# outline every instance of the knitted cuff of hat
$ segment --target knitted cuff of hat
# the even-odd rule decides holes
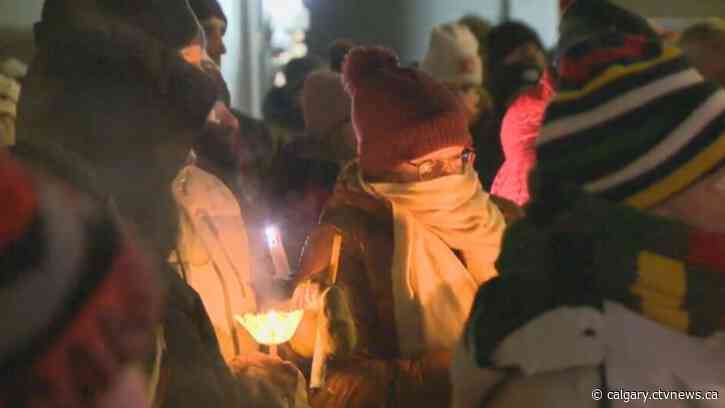
[[[472,138],[468,129],[465,114],[461,111],[453,110],[441,113],[427,120],[415,123],[408,127],[397,132],[394,139],[376,138],[362,138],[360,150],[360,165],[363,171],[371,171],[378,172],[391,170],[401,164],[444,148],[457,146],[468,148],[472,146]]]
[[[150,89],[167,97],[173,105],[181,111],[183,117],[190,126],[201,127],[218,96],[217,84],[208,74],[184,61],[177,51],[164,45],[138,28],[125,25],[111,25],[94,31],[74,31],[70,29],[51,37],[43,37],[43,49],[47,54],[48,68],[51,75],[76,78],[102,77],[115,82],[124,81],[142,81],[148,83]]]

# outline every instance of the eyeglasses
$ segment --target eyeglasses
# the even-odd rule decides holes
[[[475,150],[466,147],[461,154],[447,159],[437,160],[426,160],[420,163],[408,162],[412,166],[416,167],[419,181],[425,181],[434,179],[446,175],[458,174],[463,175],[470,165],[474,164],[476,155]],[[455,168],[460,162],[460,168]]]

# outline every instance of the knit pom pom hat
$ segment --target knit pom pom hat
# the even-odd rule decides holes
[[[429,50],[421,64],[421,69],[437,80],[451,84],[480,86],[483,81],[483,72],[481,59],[479,55],[479,44],[477,39],[467,27],[461,24],[444,24],[433,28],[430,39]]]
[[[397,55],[389,49],[378,47],[358,47],[349,52],[343,68],[343,80],[347,91],[352,99],[352,119],[358,142],[361,168],[365,171],[388,171],[403,163],[447,147],[457,146],[470,147],[472,143],[464,108],[457,97],[443,85],[421,71],[400,66]]]
[[[665,45],[650,37],[611,31],[581,41],[567,48],[559,62],[559,92],[547,108],[543,127],[537,142],[538,165],[535,175],[536,195],[557,190],[553,186],[568,184],[616,202],[621,202],[639,208],[651,208],[690,186],[725,163],[725,91],[714,84],[704,80],[700,73],[689,65],[679,50]]]
[[[64,184],[40,178],[7,155],[0,154],[0,252],[0,364],[0,408],[33,406],[54,407],[93,407],[95,398],[104,393],[128,365],[144,359],[160,308],[158,277],[148,262],[108,213],[94,206],[89,199],[73,191]]]
[[[560,52],[564,52],[568,46],[590,35],[613,31],[639,36],[643,36],[652,39],[657,39],[659,35],[646,19],[634,13],[607,0],[571,0],[565,3],[559,27],[560,39],[557,47]]]

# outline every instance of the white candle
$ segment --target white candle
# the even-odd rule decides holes
[[[285,280],[291,279],[291,272],[286,252],[283,245],[281,235],[277,227],[273,226],[269,226],[265,230],[268,246],[275,270],[275,278]]]

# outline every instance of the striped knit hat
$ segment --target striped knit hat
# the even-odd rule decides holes
[[[0,408],[35,406],[52,407],[72,407],[93,406],[94,399],[108,388],[127,365],[145,358],[148,336],[154,328],[159,310],[159,301],[157,279],[146,259],[138,253],[108,213],[97,208],[86,197],[72,191],[63,184],[39,178],[5,154],[0,154],[0,250],[0,386]]]
[[[705,81],[698,71],[688,65],[680,51],[644,37],[611,32],[583,40],[564,50],[559,65],[559,92],[547,109],[542,130],[537,142],[538,168],[534,178],[535,194],[544,194],[560,182],[571,183],[599,196],[639,208],[649,208],[657,205],[696,182],[725,163],[725,92],[716,85]]]

